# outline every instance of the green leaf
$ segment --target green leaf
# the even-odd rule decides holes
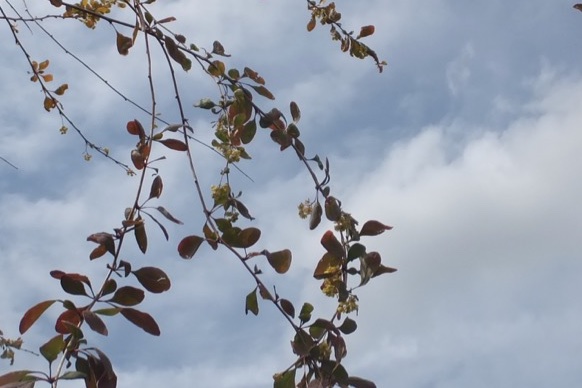
[[[161,333],[158,325],[151,315],[132,308],[123,308],[120,312],[126,319],[137,326],[141,328],[146,332],[152,335],[159,336]]]
[[[292,369],[283,373],[279,373],[274,375],[273,377],[274,379],[274,383],[273,387],[276,388],[295,388],[295,379],[296,369]]]
[[[283,274],[287,272],[290,267],[292,259],[292,253],[288,248],[283,250],[274,252],[266,252],[266,256],[270,265],[274,268],[277,273]]]
[[[66,345],[62,334],[56,336],[51,339],[46,343],[39,348],[41,355],[50,363],[57,359],[58,355],[62,352],[65,346]]]
[[[343,333],[347,335],[353,333],[357,328],[357,323],[353,320],[348,317],[346,317],[346,318],[342,324],[338,329]]]
[[[94,331],[102,335],[107,336],[108,332],[107,328],[105,324],[100,317],[93,312],[89,310],[84,310],[82,314],[89,327]]]
[[[191,259],[194,255],[204,240],[203,238],[195,235],[191,235],[186,237],[182,239],[178,246],[178,252],[183,259]]]
[[[256,295],[257,288],[256,288],[246,296],[245,309],[245,314],[248,314],[249,311],[253,313],[255,316],[258,315],[259,311],[258,301],[257,294]]]
[[[113,296],[109,301],[124,306],[134,306],[142,302],[145,297],[144,291],[140,289],[130,286],[123,286],[117,290]]]
[[[216,77],[218,77],[222,76],[225,72],[226,68],[225,69],[225,65],[222,61],[216,60],[215,59],[208,67],[208,73]]]
[[[24,334],[38,319],[56,300],[48,300],[39,303],[28,310],[27,311],[22,318],[19,325],[19,330],[20,334]]]
[[[242,144],[246,144],[250,143],[253,139],[256,133],[257,127],[256,121],[254,120],[249,120],[244,126],[241,132],[240,137]]]
[[[59,380],[72,380],[84,378],[86,377],[86,374],[82,372],[76,371],[68,371],[59,377]]]
[[[155,267],[144,267],[132,272],[140,283],[147,290],[153,293],[161,293],[169,290],[171,286],[170,280],[166,273],[160,269]]]
[[[96,314],[107,316],[113,316],[118,314],[121,310],[121,308],[115,307],[113,308],[107,308],[95,310],[93,312]]]
[[[352,245],[348,251],[348,261],[351,261],[357,258],[364,256],[366,253],[366,247],[360,243],[356,243]]]
[[[305,302],[307,303],[304,303],[301,309],[299,316],[298,316],[302,323],[306,323],[307,322],[311,319],[311,315],[314,309],[313,305],[309,303]]]
[[[205,98],[203,99],[201,99],[198,104],[193,105],[196,107],[198,107],[204,109],[210,109],[216,106],[216,105],[211,99]]]
[[[184,71],[188,71],[191,69],[192,63],[179,48],[171,37],[167,36],[164,36],[164,41],[166,49],[171,58],[175,61],[181,65]]]

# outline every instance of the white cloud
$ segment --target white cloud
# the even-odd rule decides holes
[[[364,243],[381,253],[386,264],[397,267],[399,272],[379,278],[360,291],[359,330],[347,338],[349,350],[346,366],[351,373],[374,379],[380,387],[577,386],[582,379],[575,362],[582,351],[578,326],[581,317],[574,295],[580,295],[578,253],[582,214],[578,203],[582,193],[579,165],[582,82],[578,76],[555,69],[552,56],[536,78],[511,63],[539,63],[538,46],[515,54],[498,30],[489,44],[504,49],[495,55],[473,29],[443,0],[420,5],[404,1],[372,2],[352,18],[346,10],[346,26],[374,22],[378,30],[369,43],[396,65],[380,78],[366,74],[373,66],[344,58],[321,28],[308,35],[301,17],[308,17],[302,5],[231,1],[227,4],[190,2],[174,27],[207,46],[217,37],[237,59],[263,73],[285,107],[288,99],[298,100],[303,111],[301,134],[321,142],[306,144],[310,153],[341,146],[342,153],[331,154],[333,192],[360,221],[374,218],[395,226],[393,231]],[[288,366],[290,333],[269,306],[261,303],[261,317],[244,316],[244,295],[255,286],[236,262],[223,253],[202,249],[193,261],[179,260],[174,247],[183,235],[199,232],[201,221],[188,176],[178,156],[160,163],[166,189],[160,202],[186,223],[184,227],[169,226],[171,242],[165,243],[156,227],[148,225],[150,252],[144,259],[129,240],[127,258],[140,265],[158,265],[168,271],[174,285],[169,295],[149,296],[143,308],[159,319],[164,336],[152,340],[119,317],[108,321],[111,337],[90,339],[107,350],[119,373],[121,386],[208,386],[231,387],[269,386],[272,373]],[[39,116],[25,105],[34,98],[43,113],[35,87],[32,94],[14,93],[0,101],[3,110],[19,116],[2,118],[9,124],[21,120],[25,125],[3,126],[0,152],[28,172],[2,176],[0,242],[0,285],[12,291],[0,294],[0,328],[12,336],[25,304],[60,295],[58,282],[48,277],[47,271],[57,267],[101,276],[105,263],[96,261],[85,267],[92,244],[84,241],[87,234],[116,225],[137,183],[98,158],[84,165],[72,133],[64,138],[55,131],[59,125],[36,126]],[[259,167],[243,167],[263,186],[240,179],[249,205],[263,230],[262,242],[268,249],[293,248],[294,264],[287,280],[269,270],[263,260],[258,262],[283,296],[293,299],[297,309],[304,300],[321,300],[317,282],[308,279],[322,251],[318,239],[296,215],[296,205],[313,191],[304,171],[297,174],[294,154],[278,155],[268,138],[254,148]],[[73,81],[66,105],[72,111],[85,107],[78,118],[94,136],[113,142],[112,150],[126,159],[131,142],[122,126],[136,114],[102,118],[122,102],[93,88],[93,78],[73,72],[60,75]],[[85,48],[86,42],[71,34],[65,39],[88,58],[111,57],[102,68],[109,81],[139,95],[132,75],[144,59],[138,56],[117,57],[113,46]],[[459,117],[447,110],[430,116],[428,110],[449,109],[444,73],[458,104],[480,106],[481,117]],[[204,188],[215,182],[212,174],[219,169],[214,161],[207,164],[207,151],[196,148]],[[404,106],[423,128],[419,133],[404,133],[397,118],[391,115]],[[210,90],[195,77],[184,80],[189,105]],[[483,18],[469,23],[472,28],[494,16],[497,3],[485,9],[462,8]],[[24,339],[34,348],[52,328],[49,320],[45,329],[35,327]],[[209,117],[192,113],[198,135],[207,139]],[[504,71],[480,72],[474,52],[490,54],[485,64]],[[484,117],[502,112],[509,122],[493,127]],[[8,77],[7,89],[15,91],[26,76]],[[316,308],[323,317],[334,308],[330,300]],[[267,77],[274,63],[285,77]],[[155,4],[173,14],[175,2]],[[468,85],[484,92],[480,95],[462,93]],[[59,156],[77,152],[75,165]],[[0,61],[10,68],[13,50]],[[512,93],[512,87],[523,88],[529,97]],[[112,37],[106,24],[97,33]],[[534,52],[535,61],[518,55]],[[407,91],[392,88],[400,81]],[[496,99],[492,108],[481,103]],[[240,20],[243,27],[229,28]],[[527,3],[517,2],[513,11]]]
[[[471,43],[467,43],[463,48],[458,56],[448,63],[446,70],[446,74],[447,84],[450,92],[455,98],[459,94],[461,89],[466,85],[471,75],[470,64],[475,55],[475,51]]]

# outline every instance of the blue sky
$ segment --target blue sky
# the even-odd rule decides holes
[[[282,108],[296,100],[302,110],[300,128],[308,150],[331,158],[333,191],[357,220],[377,219],[395,227],[390,233],[369,241],[369,248],[380,252],[386,264],[400,269],[360,289],[359,330],[347,338],[349,354],[344,364],[350,373],[372,379],[381,387],[405,388],[522,387],[573,387],[582,385],[582,313],[577,295],[581,295],[582,187],[582,15],[565,0],[458,2],[449,0],[336,2],[348,29],[374,23],[377,32],[366,40],[389,65],[380,76],[370,61],[359,61],[342,54],[323,27],[307,34],[308,15],[302,2],[260,0],[211,2],[176,0],[152,5],[157,15],[178,17],[171,27],[206,48],[217,38],[232,55],[228,64],[259,70]],[[87,262],[92,245],[84,240],[89,234],[116,226],[138,182],[96,154],[89,164],[83,160],[84,145],[73,132],[60,136],[58,115],[44,112],[38,86],[29,82],[26,64],[6,27],[0,30],[0,78],[4,92],[0,98],[0,154],[19,167],[18,171],[0,163],[0,327],[8,337],[17,337],[17,324],[25,308],[43,299],[62,297],[60,286],[47,275],[52,268],[103,277],[105,261]],[[109,321],[109,339],[93,335],[89,339],[112,357],[121,387],[200,386],[243,388],[271,386],[271,375],[291,363],[290,330],[270,306],[262,304],[260,317],[244,316],[244,297],[254,285],[236,261],[203,248],[191,262],[180,259],[174,248],[183,236],[198,232],[203,222],[181,158],[171,155],[160,166],[166,189],[159,202],[184,221],[184,227],[169,226],[169,244],[153,226],[148,228],[152,240],[146,257],[130,246],[125,255],[135,263],[161,266],[174,282],[169,294],[147,296],[142,308],[156,317],[163,331],[160,338],[149,337],[117,316]],[[266,275],[296,306],[309,299],[323,316],[329,315],[335,305],[320,295],[318,282],[309,277],[321,254],[318,234],[310,233],[296,214],[296,205],[311,194],[308,177],[292,153],[280,154],[263,131],[250,151],[254,161],[241,165],[256,181],[235,177],[263,234],[261,241],[271,251],[289,246],[295,257],[289,276]],[[50,58],[55,79],[71,85],[63,99],[66,111],[95,142],[109,147],[113,155],[127,162],[134,140],[125,135],[125,122],[137,118],[147,123],[145,116],[105,88],[36,29],[33,35],[22,25],[20,35],[34,59]],[[76,22],[56,23],[44,23],[69,49],[96,67],[108,81],[143,104],[148,102],[143,56],[137,47],[125,58],[116,53],[114,32],[106,23],[89,32]],[[186,106],[215,93],[212,84],[194,71],[180,78]],[[215,184],[221,161],[197,145],[203,187]],[[25,335],[25,345],[35,350],[51,333],[56,309]],[[200,140],[211,139],[210,116],[191,108],[187,113]],[[177,121],[170,94],[158,106],[167,120]],[[42,362],[20,352],[15,365],[20,370]],[[32,9],[55,11],[51,6],[29,4]],[[1,363],[0,372],[9,371],[7,363]]]

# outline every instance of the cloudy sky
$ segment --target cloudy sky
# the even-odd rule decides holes
[[[522,387],[574,387],[582,385],[582,262],[579,257],[582,235],[582,14],[564,0],[462,2],[449,0],[371,0],[364,2],[336,1],[347,28],[357,30],[362,25],[375,24],[377,33],[366,40],[389,65],[380,76],[370,61],[358,61],[341,53],[324,28],[306,33],[308,15],[303,2],[260,0],[208,2],[173,0],[151,5],[156,15],[178,17],[171,27],[206,48],[217,38],[231,55],[229,66],[250,66],[262,74],[282,107],[295,100],[303,110],[300,128],[309,152],[329,157],[332,168],[332,191],[358,220],[377,219],[395,227],[390,233],[365,241],[369,248],[381,252],[384,262],[400,271],[377,279],[360,290],[359,329],[347,338],[349,354],[344,364],[350,373],[374,380],[379,387],[407,388]],[[96,154],[89,164],[83,160],[84,145],[74,132],[61,136],[59,115],[44,112],[38,86],[30,82],[25,60],[5,24],[0,30],[0,80],[4,88],[0,100],[0,155],[19,168],[0,163],[0,327],[8,337],[18,337],[18,321],[26,309],[41,300],[63,297],[58,283],[47,275],[51,269],[86,273],[97,281],[103,277],[105,261],[87,261],[93,245],[84,240],[89,234],[116,228],[138,182]],[[260,316],[244,316],[244,297],[255,284],[228,254],[201,249],[192,261],[183,261],[174,248],[184,235],[199,233],[203,220],[181,156],[170,154],[159,166],[166,187],[159,201],[186,224],[180,227],[169,226],[170,243],[149,224],[150,247],[145,257],[129,243],[123,257],[138,266],[157,265],[166,270],[174,283],[169,294],[148,295],[142,307],[160,322],[162,337],[151,337],[117,316],[108,321],[110,338],[89,334],[91,343],[107,351],[115,366],[121,387],[185,386],[243,388],[272,386],[272,374],[287,367],[292,360],[289,344],[292,333],[272,307],[262,303]],[[319,237],[329,224],[311,234],[295,212],[297,204],[313,194],[307,174],[292,153],[280,154],[263,130],[256,144],[249,148],[254,160],[241,165],[255,183],[238,174],[234,179],[263,232],[262,245],[269,250],[291,248],[295,258],[289,276],[276,276],[262,261],[266,281],[275,282],[279,293],[297,305],[311,300],[321,316],[329,316],[335,305],[321,296],[311,273],[322,253]],[[146,123],[148,118],[100,83],[37,28],[19,25],[20,37],[35,60],[50,58],[55,83],[67,82],[70,87],[63,99],[66,112],[92,140],[110,148],[113,155],[128,163],[134,140],[125,133],[125,122],[137,118]],[[141,43],[126,58],[116,54],[114,29],[104,23],[91,32],[78,23],[46,21],[42,24],[71,51],[94,66],[111,84],[140,103],[147,104],[147,81]],[[205,78],[195,71],[179,78],[187,106],[217,92]],[[193,146],[204,188],[216,183],[221,162],[202,146]],[[25,345],[35,351],[52,333],[55,308],[25,335]],[[167,121],[178,121],[166,77],[159,62],[159,109]],[[187,113],[200,140],[211,140],[210,116],[189,107]],[[44,366],[37,358],[19,352],[15,367]],[[51,6],[32,4],[31,11],[56,11]],[[6,362],[0,364],[0,374],[10,370]]]

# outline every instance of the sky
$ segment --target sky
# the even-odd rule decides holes
[[[303,2],[261,0],[209,2],[178,0],[155,2],[150,8],[156,15],[177,17],[169,26],[204,48],[219,40],[230,55],[228,66],[251,67],[264,76],[277,101],[259,100],[266,108],[297,102],[303,112],[299,127],[308,151],[330,159],[332,193],[357,220],[378,219],[395,229],[364,241],[369,250],[379,251],[384,263],[399,270],[375,279],[359,290],[358,330],[346,338],[349,353],[343,364],[351,374],[371,379],[380,387],[404,388],[525,387],[574,387],[582,385],[582,293],[580,247],[582,236],[582,14],[568,1],[521,0],[484,2],[377,0],[362,2],[336,1],[346,28],[358,31],[361,25],[374,24],[377,32],[365,40],[389,66],[379,75],[371,61],[360,61],[343,54],[321,26],[307,33],[308,13]],[[0,96],[0,154],[19,169],[0,162],[0,328],[7,337],[18,337],[18,322],[26,309],[39,301],[64,296],[58,283],[47,274],[53,269],[85,273],[97,282],[104,277],[106,261],[88,261],[93,246],[85,237],[117,226],[139,182],[96,153],[90,162],[83,161],[84,144],[73,131],[61,136],[59,115],[44,112],[38,85],[30,83],[25,60],[5,24],[0,30],[0,79],[4,92]],[[203,221],[182,155],[169,154],[159,165],[165,188],[159,202],[184,222],[183,226],[168,225],[169,242],[149,223],[150,246],[145,257],[130,243],[123,255],[136,266],[156,265],[166,270],[173,283],[169,293],[148,296],[139,308],[154,315],[163,335],[152,338],[118,316],[106,321],[110,334],[105,338],[87,331],[90,343],[104,350],[112,359],[121,387],[182,386],[244,388],[272,386],[272,375],[293,362],[289,341],[293,333],[273,308],[262,302],[259,317],[244,314],[244,297],[255,285],[239,264],[225,252],[201,248],[193,260],[182,260],[174,249],[183,236],[199,233]],[[298,308],[305,300],[313,303],[319,316],[330,317],[335,304],[321,295],[318,282],[310,276],[323,251],[318,239],[331,225],[325,222],[313,233],[297,215],[297,204],[314,194],[308,175],[291,152],[280,153],[265,131],[257,131],[257,142],[248,148],[254,160],[240,164],[253,181],[238,173],[232,177],[256,220],[251,223],[263,231],[259,246],[272,250],[291,248],[294,260],[287,276],[275,275],[265,262],[258,261],[266,279]],[[50,59],[56,85],[66,81],[70,86],[62,101],[66,110],[87,136],[127,164],[135,140],[125,132],[125,123],[135,118],[148,123],[147,116],[122,100],[59,48],[37,28],[19,25],[19,35],[34,60]],[[42,25],[118,89],[145,106],[149,100],[142,43],[125,58],[116,53],[114,30],[104,22],[91,32],[77,22],[46,20]],[[191,106],[201,98],[213,96],[217,90],[196,70],[178,76],[188,114],[198,140],[212,140],[211,116]],[[222,162],[202,145],[193,145],[203,188],[216,183]],[[159,109],[166,121],[178,121],[166,73],[160,61],[154,71],[159,80]],[[53,334],[54,307],[24,337],[26,347],[34,351]],[[18,352],[14,369],[46,368],[39,358]],[[53,6],[29,3],[31,12],[57,12]],[[3,361],[0,374],[13,370]]]

